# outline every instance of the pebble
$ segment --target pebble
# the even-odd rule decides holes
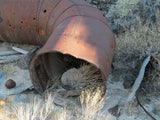
[[[6,81],[5,86],[9,89],[14,88],[16,86],[16,82],[14,80],[10,79]]]
[[[118,112],[119,106],[117,105],[113,107],[108,109],[108,112],[112,115],[118,117],[120,116],[119,110]]]

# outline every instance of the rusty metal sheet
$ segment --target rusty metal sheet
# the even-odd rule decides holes
[[[32,82],[36,89],[39,93],[43,93],[51,79],[55,80],[62,76],[65,71],[73,67],[81,65],[76,61],[86,62],[94,65],[100,70],[103,77],[103,85],[106,89],[106,81],[108,77],[112,61],[114,48],[115,48],[115,40],[114,35],[108,23],[100,11],[89,4],[82,0],[23,0],[0,0],[0,40],[4,41],[22,43],[37,45],[44,45],[31,62],[30,67],[30,74]],[[71,66],[68,66],[65,57],[69,57]],[[75,63],[74,65],[71,63]]]

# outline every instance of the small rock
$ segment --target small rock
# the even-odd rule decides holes
[[[5,86],[9,89],[14,88],[16,86],[16,82],[14,80],[10,79],[6,81]]]
[[[113,107],[108,109],[108,112],[112,115],[118,117],[120,116],[120,112],[119,114],[118,109],[119,106],[117,105]]]

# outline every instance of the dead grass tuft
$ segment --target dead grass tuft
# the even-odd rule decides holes
[[[75,119],[80,120],[91,120],[96,119],[97,116],[100,115],[102,116],[102,113],[98,112],[103,108],[104,104],[104,99],[101,99],[101,92],[98,88],[96,92],[94,92],[94,93],[88,90],[84,91],[81,95],[80,99],[81,103],[81,107],[76,107],[76,106],[73,108],[72,109],[68,107],[58,107],[55,105],[54,104],[54,97],[50,95],[46,101],[45,102],[42,100],[35,98],[34,99],[32,103],[25,103],[27,104],[22,103],[15,105],[14,109],[17,120],[71,120]]]
[[[148,22],[145,24],[143,25],[140,21],[139,24],[137,27],[132,26],[130,30],[126,29],[126,32],[117,36],[116,37],[116,46],[115,53],[114,57],[113,64],[115,68],[115,73],[113,73],[113,76],[115,76],[119,75],[119,81],[129,81],[124,83],[127,86],[131,86],[131,85],[136,78],[137,75],[142,63],[145,58],[146,57],[152,53],[157,52],[155,51],[160,51],[160,28],[160,22],[158,22],[155,24]],[[117,71],[119,71],[118,75],[117,73],[116,70]],[[124,71],[124,74],[119,74],[119,73],[123,73]]]
[[[116,37],[116,45],[115,56],[118,57],[130,57],[132,58],[137,57],[142,58],[147,55],[151,55],[149,54],[160,50],[160,31],[160,22],[155,23],[157,24],[153,24],[149,22],[148,22],[144,25],[143,26],[141,22],[139,22],[139,26],[137,27],[133,27],[129,30],[125,30],[127,31],[125,33],[120,35]],[[126,60],[126,58],[123,59]]]
[[[81,115],[80,120],[92,120],[96,119],[96,118],[99,112],[100,115],[99,111],[103,108],[104,104],[104,97],[103,99],[101,95],[101,91],[98,87],[94,93],[93,93],[89,90],[83,91],[80,97],[82,108],[82,117]]]

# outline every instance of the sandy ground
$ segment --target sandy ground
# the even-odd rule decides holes
[[[124,89],[122,80],[120,79],[124,79],[119,75],[115,73],[113,69],[108,79],[107,84],[107,89],[105,97],[105,104],[102,110],[102,111],[106,117],[107,120],[151,120],[151,119],[139,106],[136,101],[136,99],[133,103],[131,109],[131,116],[130,116],[126,114],[124,109],[124,105],[129,93],[130,89]],[[39,99],[43,99],[40,95],[33,90],[31,91],[27,91],[23,93],[15,95],[10,95],[7,99],[3,100],[0,100],[0,120],[12,120],[16,119],[16,117],[11,110],[11,109],[13,106],[11,105],[18,104],[16,103],[21,102],[25,104],[31,102],[34,98],[36,95]],[[21,76],[23,82],[23,78],[29,77],[29,74],[22,74],[23,70],[17,69],[15,62],[12,63],[4,64],[5,65],[0,65],[0,72],[4,72],[7,76],[8,79],[8,77],[16,79],[17,76]],[[13,45],[13,43],[0,43],[0,51],[3,51],[10,50]],[[55,102],[59,103],[62,105],[67,103],[76,104],[76,102],[74,101],[64,100],[60,99],[57,97],[56,99],[55,97]],[[114,116],[111,114],[110,114],[108,110],[117,105],[118,105],[118,111],[116,116]],[[30,46],[24,45],[14,44],[16,46],[27,50],[31,50],[35,47],[34,46]],[[114,60],[114,64],[118,65],[119,66],[123,66],[121,65],[123,64],[118,61]],[[119,71],[119,74],[126,74],[126,72],[124,71]],[[13,70],[9,69],[10,67],[11,65],[13,69],[14,67],[15,69]],[[18,98],[19,99],[15,101],[16,98]],[[5,66],[5,70],[4,67],[1,66]]]

